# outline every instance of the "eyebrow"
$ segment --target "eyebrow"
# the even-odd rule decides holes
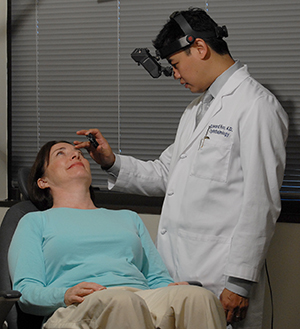
[[[67,149],[64,147],[60,147],[60,148],[53,150],[54,151],[50,154],[53,154],[58,151]]]
[[[59,148],[54,150],[51,154],[53,154],[57,152],[62,150],[66,150],[66,147],[63,147],[63,146]],[[80,150],[74,148],[74,150],[79,151],[83,156],[83,152]]]
[[[172,66],[179,64],[178,63],[178,59],[177,61],[173,59],[167,59],[168,63]]]

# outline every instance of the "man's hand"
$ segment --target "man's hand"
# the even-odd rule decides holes
[[[72,304],[82,303],[84,301],[84,297],[96,291],[107,289],[107,288],[103,286],[96,283],[90,282],[82,282],[78,284],[77,285],[70,288],[65,292],[64,301],[67,306],[71,305]]]
[[[91,145],[89,141],[79,142],[81,141],[74,141],[74,144],[77,149],[83,148],[87,149],[87,150],[92,158],[96,163],[100,164],[103,169],[107,169],[109,168],[114,164],[115,160],[115,156],[109,144],[98,129],[90,129],[88,130],[83,130],[77,131],[77,135],[88,135],[89,133],[93,134],[99,145],[96,150],[92,145]]]
[[[183,285],[188,285],[190,284],[186,281],[182,281],[184,282],[176,282],[168,284],[168,286]]]
[[[223,307],[225,311],[225,314],[227,319],[227,323],[231,323],[236,322],[243,320],[246,316],[247,311],[249,304],[249,299],[241,296],[232,292],[225,288],[221,294],[220,296],[220,300]]]

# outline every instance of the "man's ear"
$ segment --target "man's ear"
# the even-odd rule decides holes
[[[44,189],[49,188],[49,185],[46,178],[44,176],[43,178],[39,178],[37,181],[37,184],[40,189]]]
[[[209,57],[210,50],[209,46],[207,44],[203,39],[199,38],[197,38],[194,43],[195,46],[202,60],[203,59],[207,58],[208,55]]]

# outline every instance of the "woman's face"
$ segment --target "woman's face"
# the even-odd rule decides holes
[[[38,180],[38,184],[40,188],[48,188],[61,187],[70,182],[76,179],[77,180],[85,182],[89,187],[91,184],[91,174],[89,161],[85,159],[81,151],[75,148],[72,144],[64,143],[57,143],[51,147],[49,155],[49,161],[46,167],[45,171],[44,176]]]

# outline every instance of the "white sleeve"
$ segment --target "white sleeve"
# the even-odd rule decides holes
[[[167,184],[170,165],[173,149],[173,143],[160,155],[159,159],[152,161],[142,161],[130,156],[119,155],[121,167],[117,177],[109,176],[109,189],[113,189],[130,193],[151,196],[164,196]]]
[[[280,188],[282,183],[285,165],[285,144],[287,136],[287,118],[286,114],[276,100],[270,96],[264,96],[255,101],[249,114],[241,124],[240,128],[241,140],[240,154],[244,179],[243,202],[237,225],[232,240],[228,264],[226,271],[226,275],[256,281],[263,265],[269,245],[275,229],[275,225],[280,212],[281,205],[280,194]]]

